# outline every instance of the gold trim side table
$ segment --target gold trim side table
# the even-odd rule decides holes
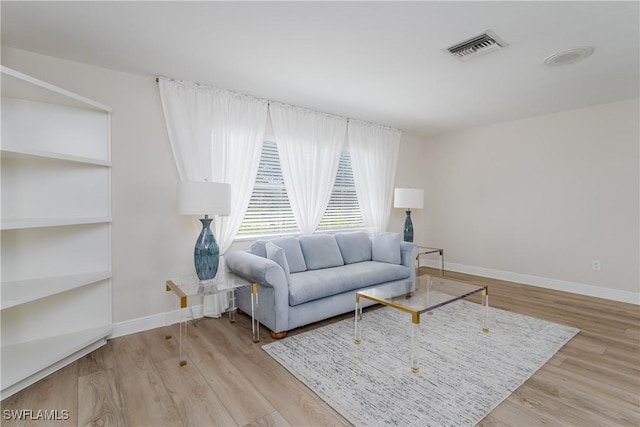
[[[189,307],[189,300],[196,297],[202,297],[206,295],[213,295],[227,293],[229,300],[229,306],[228,310],[230,323],[234,323],[237,310],[235,292],[238,289],[251,287],[251,303],[252,337],[254,344],[260,341],[259,331],[258,310],[258,287],[256,283],[252,283],[226,270],[222,258],[220,261],[220,269],[215,278],[208,280],[200,280],[196,277],[173,278],[166,281],[166,292],[172,291],[179,299],[180,303],[179,344],[179,354],[180,366],[186,366],[187,362],[183,357],[182,346],[183,327],[185,337],[187,333],[187,326],[184,309]],[[167,339],[172,338],[168,334]]]
[[[444,249],[440,248],[429,247],[416,244],[418,248],[418,253],[416,257],[417,267],[415,268],[419,269],[420,265],[419,264],[419,259],[421,255],[426,255],[435,253],[439,253],[440,257],[441,264],[440,271],[441,269],[441,274],[444,273],[444,264],[445,266],[444,257]]]

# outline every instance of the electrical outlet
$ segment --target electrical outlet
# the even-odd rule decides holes
[[[601,269],[601,264],[599,260],[592,260],[592,270],[596,271],[600,271]]]

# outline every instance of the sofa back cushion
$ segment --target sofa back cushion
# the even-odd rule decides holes
[[[307,267],[300,244],[297,238],[293,237],[282,237],[280,238],[273,239],[269,241],[284,250],[289,267],[291,273],[306,271]]]
[[[334,236],[325,234],[302,236],[298,239],[304,255],[304,259],[308,270],[314,270],[335,267],[345,265],[338,245]]]
[[[354,232],[350,232],[336,233],[334,237],[338,245],[345,264],[349,264],[372,260],[372,243],[368,234],[363,231],[356,231]]]
[[[288,284],[290,284],[290,270],[285,253],[283,249],[270,242],[265,243],[265,247],[267,258],[277,263],[284,270],[286,279]]]
[[[399,233],[387,232],[375,232],[372,237],[372,260],[375,261],[384,262],[394,264],[401,264],[400,236]]]

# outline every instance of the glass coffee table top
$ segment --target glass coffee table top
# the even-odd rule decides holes
[[[430,312],[439,307],[467,297],[477,293],[482,293],[487,287],[457,280],[435,276],[425,275],[417,277],[414,281],[409,280],[405,282],[388,284],[357,292],[356,298],[361,297],[411,313],[417,316],[421,314]]]

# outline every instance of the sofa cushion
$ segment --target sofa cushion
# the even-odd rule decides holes
[[[399,233],[387,232],[377,232],[373,234],[372,241],[372,260],[377,261],[394,264],[401,264],[400,237]]]
[[[283,249],[268,241],[265,246],[267,258],[275,262],[284,270],[286,278],[288,285],[290,282],[290,269],[286,257],[285,253]]]
[[[324,234],[315,235],[301,236],[299,240],[304,256],[305,262],[308,270],[312,270],[335,267],[344,265],[344,263],[340,250],[336,241],[332,235]]]
[[[290,275],[289,296],[289,305],[293,306],[321,298],[349,291],[390,281],[405,279],[410,277],[411,269],[405,266],[373,261],[366,261],[332,268],[316,270],[310,270]]]
[[[290,269],[291,273],[306,271],[307,267],[305,261],[298,238],[292,237],[283,237],[270,240],[273,244],[283,249]]]
[[[335,237],[345,264],[349,264],[359,262],[372,260],[372,243],[368,234],[363,231],[357,231],[353,232],[336,233]]]
[[[264,258],[267,258],[266,248],[265,246],[268,241],[269,240],[260,239],[255,241],[254,241],[250,248],[252,254],[260,256]]]

